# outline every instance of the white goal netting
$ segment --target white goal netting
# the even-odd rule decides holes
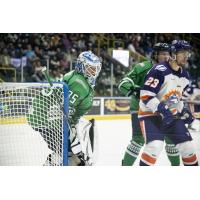
[[[68,135],[67,137],[68,130],[65,115],[67,115],[68,93],[66,84],[60,83],[54,83],[52,88],[48,83],[1,83],[0,86],[0,165],[47,165],[56,166],[63,165],[67,165],[67,145]]]

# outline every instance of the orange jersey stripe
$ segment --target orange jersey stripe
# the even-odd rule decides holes
[[[196,161],[197,159],[196,154],[195,154],[191,156],[186,158],[182,158],[183,162],[186,163],[192,163]]]
[[[143,96],[142,96],[139,98],[143,101],[148,99],[153,96],[145,95]]]
[[[156,161],[156,158],[152,157],[149,155],[145,153],[143,153],[141,157],[144,161],[146,161],[151,164],[154,165]]]
[[[143,120],[141,121],[140,122],[140,126],[143,137],[146,143],[146,133],[145,129],[144,120]]]
[[[139,109],[138,114],[139,115],[146,115],[157,116],[160,114],[158,112],[152,113],[154,112],[146,111],[147,112],[140,110],[142,109]],[[177,109],[176,109],[169,110],[173,113],[171,114],[177,114]]]
[[[139,109],[138,114],[139,115],[154,115],[154,116],[159,114],[157,112],[153,113],[154,112],[146,111],[147,112],[140,110],[142,109]]]

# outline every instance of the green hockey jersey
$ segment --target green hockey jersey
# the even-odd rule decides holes
[[[85,114],[91,109],[93,102],[94,91],[90,84],[89,84],[87,80],[82,74],[76,72],[76,71],[72,71],[64,75],[63,80],[68,86],[69,88],[69,116],[70,124],[75,124],[77,123],[79,118]]]
[[[133,68],[120,82],[118,88],[121,94],[125,95],[126,96],[131,96],[131,100],[130,109],[132,111],[138,111],[139,107],[139,95],[132,93],[133,90],[138,87],[142,87],[144,84],[144,80],[146,75],[148,71],[152,68],[153,64],[151,61],[144,61],[133,66]]]
[[[80,117],[87,113],[92,106],[93,100],[94,91],[87,81],[87,80],[83,75],[78,73],[74,71],[72,71],[66,74],[65,74],[62,81],[68,85],[69,91],[69,112],[68,116],[70,125],[77,123]],[[29,123],[32,127],[39,128],[51,128],[59,126],[61,122],[62,110],[58,102],[55,97],[54,92],[50,89],[44,89],[39,92],[37,96],[34,97],[32,105],[28,112],[27,117]],[[54,89],[58,96],[62,95],[61,91],[58,89]],[[62,96],[60,99],[62,100]]]

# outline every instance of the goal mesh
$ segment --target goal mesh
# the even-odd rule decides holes
[[[54,166],[67,165],[67,153],[68,149],[67,145],[68,137],[67,115],[68,107],[68,90],[66,84],[62,83],[54,83],[52,88],[48,83],[1,83],[0,86],[0,165],[41,165]]]

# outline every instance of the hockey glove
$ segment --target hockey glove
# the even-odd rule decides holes
[[[157,110],[160,114],[162,116],[163,122],[163,126],[164,128],[168,128],[172,126],[175,122],[175,119],[173,115],[169,109],[168,106],[162,103],[161,102],[158,106]]]
[[[78,157],[80,161],[79,166],[88,166],[92,165],[90,158],[82,152],[81,152],[76,156]]]
[[[132,87],[131,89],[127,95],[128,96],[135,95],[133,96],[139,97],[140,95],[140,93],[141,87],[137,85],[134,85],[133,89]]]
[[[189,124],[190,125],[194,120],[194,118],[192,114],[188,109],[184,107],[181,113],[180,114],[181,119],[183,120],[185,124]]]

